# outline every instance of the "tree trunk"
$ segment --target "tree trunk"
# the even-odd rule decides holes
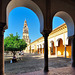
[[[13,59],[15,57],[16,53],[15,51],[12,51],[13,55]]]

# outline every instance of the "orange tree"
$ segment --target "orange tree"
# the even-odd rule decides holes
[[[25,40],[19,38],[21,37],[17,34],[19,33],[16,33],[16,36],[13,36],[13,34],[9,34],[9,36],[7,36],[4,40],[4,50],[7,51],[11,51],[13,54],[14,57],[17,51],[21,51],[25,49],[27,46],[27,42],[26,44]]]

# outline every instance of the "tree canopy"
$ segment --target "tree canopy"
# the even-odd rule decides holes
[[[4,40],[4,47],[5,49],[3,50],[8,51],[13,51],[11,52],[16,51],[21,51],[27,47],[27,42],[26,44],[25,40],[19,38],[21,37],[17,34],[19,33],[16,33],[16,36],[13,36],[13,34],[9,34],[9,36],[7,36]]]

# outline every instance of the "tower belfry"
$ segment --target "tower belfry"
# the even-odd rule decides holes
[[[25,19],[24,23],[23,32],[23,38],[26,42],[28,45],[30,43],[29,34],[29,30],[27,25],[27,21]]]

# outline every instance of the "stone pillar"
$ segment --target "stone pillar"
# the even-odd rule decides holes
[[[57,46],[55,46],[55,54],[57,57]]]
[[[43,47],[42,49],[42,55],[43,53]]]
[[[48,72],[48,34],[45,34],[44,37],[44,72]]]
[[[31,54],[32,52],[32,47],[31,49]]]
[[[4,35],[3,26],[5,25],[1,25],[0,28],[0,75],[4,75]]]
[[[39,48],[39,47],[37,44],[37,52]],[[38,52],[38,54],[39,54],[39,53]]]
[[[42,45],[42,55],[43,53],[43,49],[44,47],[42,43]]]
[[[72,63],[72,67],[75,67],[75,35],[74,35],[71,40],[71,44],[72,54],[72,58],[71,56],[72,60],[71,58]]]
[[[65,46],[65,59],[66,57],[66,44]]]
[[[40,44],[39,46],[39,55],[40,53]]]

